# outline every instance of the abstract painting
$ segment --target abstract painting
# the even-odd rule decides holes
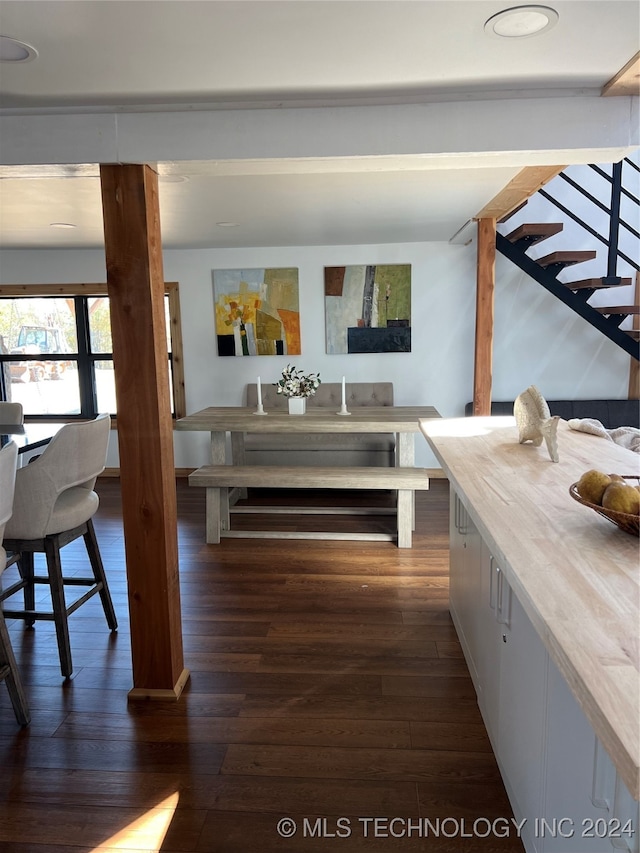
[[[326,352],[330,354],[345,353],[383,353],[411,351],[411,264],[396,264],[392,265],[356,265],[337,267],[324,267],[325,303]]]
[[[301,354],[299,311],[298,268],[213,270],[216,336],[219,356],[290,355]]]

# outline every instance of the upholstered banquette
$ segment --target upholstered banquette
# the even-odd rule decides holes
[[[639,400],[617,399],[601,399],[597,400],[547,400],[551,415],[557,415],[566,420],[577,418],[591,418],[599,420],[606,429],[615,429],[622,426],[628,426],[640,428],[640,404]],[[491,415],[512,415],[514,402],[493,401],[491,405]],[[465,415],[472,415],[473,409],[473,403],[468,403],[465,408]]]
[[[395,438],[393,434],[324,434],[304,433],[287,435],[266,433],[245,435],[245,465],[366,466],[395,466]],[[393,382],[363,383],[357,382],[346,384],[346,400],[348,409],[364,406],[373,407],[393,406]],[[307,408],[325,407],[340,411],[342,390],[341,383],[322,383],[314,396],[307,398]],[[263,406],[266,412],[287,410],[288,400],[282,395],[278,395],[274,385],[262,383],[261,388]],[[254,382],[246,387],[246,406],[257,407],[257,388]]]

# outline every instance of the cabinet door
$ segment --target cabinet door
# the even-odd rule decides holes
[[[640,853],[640,803],[633,798],[619,776],[616,776],[616,783],[613,809],[616,826],[621,825],[620,837],[610,837],[613,846],[616,851],[629,851],[629,853]]]
[[[545,822],[538,822],[538,833],[544,853],[611,853],[616,850],[637,852],[638,848],[638,803],[633,801],[628,791],[618,778],[611,760],[597,739],[591,726],[554,663],[549,661],[547,720],[547,769],[544,816]]]
[[[542,783],[545,760],[544,743],[548,654],[520,603],[510,588],[503,573],[499,573],[496,606],[499,621],[501,625],[500,688],[500,701],[497,756],[516,818],[528,818],[526,830],[531,833],[534,818],[542,814]],[[533,838],[531,849],[539,849]]]
[[[478,616],[477,612],[480,589],[480,561],[481,539],[478,531],[455,491],[451,488],[450,509],[450,608],[473,682],[478,692],[478,679],[476,661],[477,632]]]
[[[463,559],[465,583],[464,588],[464,602],[463,617],[465,628],[465,633],[470,659],[468,663],[471,676],[477,693],[481,692],[478,670],[478,645],[481,620],[480,608],[481,572],[481,560],[482,540],[478,530],[469,515],[465,511],[463,531]]]
[[[450,485],[450,514],[449,537],[450,562],[449,573],[449,594],[450,608],[457,628],[459,620],[459,612],[463,611],[464,569],[463,563],[464,555],[462,546],[464,540],[461,530],[461,514],[464,509],[454,489]]]
[[[485,725],[495,752],[498,747],[498,735],[500,700],[500,663],[502,639],[502,627],[497,620],[496,608],[498,567],[486,544],[482,541],[480,557],[480,592],[477,604],[478,620],[477,629],[476,662],[479,684],[478,701]]]

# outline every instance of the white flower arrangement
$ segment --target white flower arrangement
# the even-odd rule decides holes
[[[305,375],[294,366],[289,365],[282,371],[282,378],[275,385],[278,394],[282,394],[286,397],[309,397],[314,395],[321,382],[319,373],[312,373]]]

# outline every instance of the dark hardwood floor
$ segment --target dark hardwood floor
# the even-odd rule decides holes
[[[101,505],[95,525],[120,625],[116,635],[108,631],[97,596],[71,616],[74,676],[65,682],[60,675],[53,625],[39,621],[34,631],[10,622],[11,634],[32,709],[32,724],[22,731],[16,724],[5,686],[0,684],[0,847],[2,853],[88,853],[92,851],[162,851],[166,853],[253,853],[328,851],[487,853],[523,850],[512,824],[506,836],[512,814],[476,703],[474,691],[448,611],[448,483],[436,480],[417,498],[417,527],[412,550],[400,550],[392,543],[228,539],[213,547],[204,544],[204,493],[178,482],[181,589],[185,659],[192,676],[179,702],[126,702],[131,678],[126,582],[118,480],[106,479],[99,482]],[[83,570],[82,540],[64,548],[63,564],[69,574]],[[384,517],[334,517],[336,529],[368,524],[382,530]],[[264,515],[260,526],[294,524],[297,520]],[[246,517],[234,516],[234,524],[248,524]]]

